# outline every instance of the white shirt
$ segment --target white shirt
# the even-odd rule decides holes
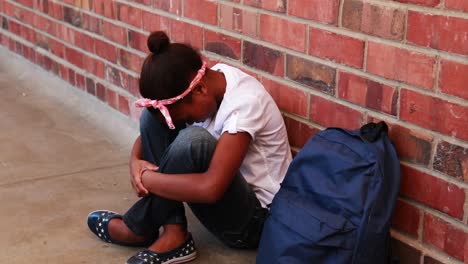
[[[215,117],[194,125],[201,126],[207,129],[217,140],[225,132],[232,134],[239,132],[248,132],[252,139],[245,157],[240,168],[240,173],[250,185],[263,207],[271,203],[274,196],[278,191],[292,159],[285,125],[281,113],[272,98],[259,81],[236,68],[223,64],[217,64],[211,69],[222,72],[226,79],[226,90],[222,101]]]

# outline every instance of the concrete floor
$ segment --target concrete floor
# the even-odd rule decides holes
[[[124,263],[137,249],[117,246],[100,242],[87,228],[86,217],[89,212],[98,209],[107,209],[122,213],[137,200],[130,186],[127,162],[132,142],[137,134],[137,124],[94,98],[70,86],[66,83],[0,47],[0,212],[0,263]],[[197,245],[199,256],[193,263],[255,263],[255,252],[234,250],[225,247],[203,228],[189,211],[190,228]]]

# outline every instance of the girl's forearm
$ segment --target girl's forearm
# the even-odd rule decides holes
[[[143,174],[142,178],[143,184],[148,191],[165,198],[173,200],[198,203],[214,203],[223,195],[216,190],[221,189],[214,186],[214,183],[207,180],[210,176],[206,173],[182,174],[165,174],[148,170],[146,170]]]
[[[138,136],[134,143],[131,151],[130,160],[138,159],[141,160],[142,158],[142,151],[141,140],[141,136]]]

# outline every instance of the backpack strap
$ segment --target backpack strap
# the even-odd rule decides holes
[[[365,125],[360,128],[360,136],[367,141],[372,142],[376,141],[380,136],[381,132],[388,132],[388,127],[386,123],[382,121],[378,123],[369,123]]]

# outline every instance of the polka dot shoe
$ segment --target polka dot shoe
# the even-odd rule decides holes
[[[127,260],[127,264],[174,264],[185,263],[194,260],[197,256],[197,255],[192,236],[190,233],[188,238],[182,245],[175,249],[167,252],[161,253],[157,253],[147,249],[142,250],[132,257]]]
[[[117,245],[128,246],[143,247],[151,245],[155,241],[157,237],[153,237],[150,241],[139,243],[126,243],[118,241],[113,240],[110,236],[108,232],[108,225],[111,219],[116,218],[122,218],[122,216],[112,211],[101,210],[99,211],[95,211],[90,213],[87,220],[88,226],[92,232],[102,240],[108,243],[119,244]]]

